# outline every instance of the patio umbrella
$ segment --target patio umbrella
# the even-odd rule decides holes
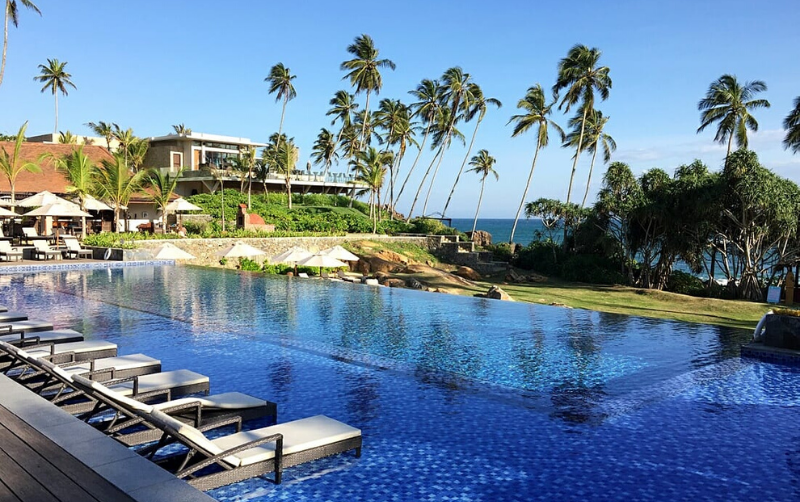
[[[109,211],[114,210],[110,206],[96,199],[90,195],[85,195],[84,206],[86,210],[99,211]],[[76,204],[80,204],[76,200]]]
[[[235,244],[217,253],[217,256],[224,258],[250,258],[267,254],[263,251],[241,242],[236,242]]]
[[[0,218],[11,217],[15,217],[20,216],[14,212],[1,207],[0,208]]]
[[[358,261],[359,257],[348,251],[340,245],[335,245],[337,246],[320,251],[319,255],[324,255],[329,256],[336,259],[344,261]]]
[[[321,254],[316,254],[298,262],[297,265],[310,266],[316,266],[320,268],[320,276],[321,274],[321,268],[325,267],[328,268],[333,268],[346,267],[347,264],[337,259],[327,255]]]
[[[165,211],[171,211],[175,212],[178,216],[179,220],[179,230],[182,226],[182,219],[180,215],[184,212],[195,211],[202,211],[203,209],[189,202],[182,198],[178,198],[165,206]],[[164,218],[163,224],[167,225],[166,218]]]
[[[16,206],[27,207],[39,207],[54,204],[60,204],[66,206],[77,206],[77,205],[48,191],[43,191],[39,193],[16,202]]]
[[[280,254],[276,255],[271,258],[271,262],[276,263],[284,263],[293,265],[300,261],[313,256],[313,254],[301,247],[295,246]]]
[[[188,260],[196,258],[189,253],[170,243],[166,243],[160,247],[154,257],[155,259],[168,260]]]
[[[51,203],[25,213],[24,216],[51,217],[55,217],[57,222],[57,217],[78,217],[82,218],[82,234],[85,226],[85,217],[91,217],[91,214],[81,211],[79,207],[65,200],[66,204],[58,203]],[[56,238],[58,238],[58,229],[56,232]]]

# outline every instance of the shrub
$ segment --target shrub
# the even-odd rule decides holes
[[[560,276],[561,272],[560,264],[564,258],[564,254],[561,246],[551,241],[533,241],[527,246],[518,251],[512,262],[517,267],[528,270],[533,270],[542,274]]]
[[[513,255],[511,247],[508,243],[503,242],[496,244],[490,244],[484,247],[486,250],[492,252],[494,261],[511,262]]]
[[[608,258],[602,255],[586,254],[570,255],[564,262],[561,267],[560,277],[569,281],[582,282],[598,284],[625,284],[625,276],[621,273],[619,264]]]
[[[260,264],[246,257],[239,258],[239,266],[240,270],[247,271],[257,271],[255,272],[261,271],[262,268]]]
[[[701,279],[695,276],[685,272],[675,270],[670,275],[665,289],[671,292],[695,296],[706,296],[707,294],[705,286]]]

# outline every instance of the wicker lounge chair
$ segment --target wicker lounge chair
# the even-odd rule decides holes
[[[29,319],[25,321],[17,321],[0,324],[0,333],[29,333],[47,331],[53,330],[53,324],[45,321]]]
[[[12,248],[8,241],[0,241],[0,258],[4,258],[5,261],[12,261],[12,257],[15,261],[19,261],[23,259],[23,251],[18,248]]]
[[[229,423],[231,418],[237,418],[239,422],[267,417],[275,424],[277,411],[276,404],[236,392],[200,397],[190,397],[151,404],[116,393],[101,383],[82,376],[73,378],[73,384],[87,395],[97,400],[98,404],[93,410],[79,417],[88,422],[99,413],[110,409],[115,412],[111,419],[102,421],[93,420],[90,424],[128,447],[155,441],[162,437],[163,432],[145,420],[144,416],[156,410],[173,416],[196,427],[218,424],[222,421]]]
[[[152,457],[163,446],[177,442],[187,447],[188,452],[156,462],[188,483],[202,490],[207,490],[273,472],[275,476],[274,482],[280,485],[284,468],[355,449],[356,458],[361,456],[362,438],[360,430],[325,416],[321,415],[249,431],[244,431],[210,440],[201,431],[162,412],[155,410],[142,418],[164,431],[160,442],[139,452]]]
[[[25,348],[29,356],[37,358],[48,357],[52,362],[61,363],[66,363],[90,361],[94,359],[113,357],[117,356],[117,345],[109,342],[92,340],[94,341],[86,341],[63,343],[41,343],[33,345],[26,345]],[[14,360],[13,355],[6,351],[5,355],[0,354],[0,371],[5,371],[10,368]],[[4,348],[1,344],[0,348]]]
[[[34,248],[32,254],[33,258],[39,260],[55,259],[56,257],[61,256],[61,252],[59,250],[53,249],[43,240],[34,240],[32,241]]]
[[[0,314],[0,324],[18,321],[23,321],[28,320],[28,316],[26,314],[19,312],[4,312]]]
[[[82,257],[89,259],[93,258],[93,250],[81,248],[77,238],[73,236],[63,236],[62,238],[66,247],[67,248],[61,251],[63,257],[69,259],[78,259]]]
[[[0,341],[10,343],[18,346],[33,345],[43,343],[65,343],[83,341],[85,336],[74,330],[66,329],[43,331],[33,333],[19,332],[13,332],[9,329],[5,330],[0,330]]]

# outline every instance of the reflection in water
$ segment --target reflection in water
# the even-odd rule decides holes
[[[278,402],[288,402],[291,398],[291,385],[293,380],[291,360],[281,352],[280,360],[276,363],[272,364],[268,370],[268,376],[275,395],[271,400]]]

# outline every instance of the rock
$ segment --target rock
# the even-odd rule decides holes
[[[423,289],[424,287],[417,279],[413,278],[408,278],[405,283],[408,288],[419,290]]]
[[[497,299],[502,300],[513,301],[511,297],[505,292],[500,288],[496,286],[491,286],[486,294],[486,298]]]
[[[355,264],[356,269],[354,270],[364,275],[369,275],[371,271],[370,263],[366,259],[362,258]]]
[[[473,232],[467,232],[466,234],[473,243],[477,246],[486,246],[492,244],[492,238],[491,234],[485,231],[480,230]]]
[[[469,280],[476,281],[481,280],[481,275],[469,267],[464,266],[460,266],[453,274],[458,276]]]
[[[385,272],[379,272],[381,271],[374,273],[374,278],[378,280],[380,283],[384,283],[385,281],[389,279],[389,275]]]
[[[572,309],[570,308],[573,308],[562,303],[554,302],[549,303],[550,306],[554,306],[566,308]]]
[[[510,283],[519,283],[523,282],[527,279],[513,270],[514,269],[509,269],[506,274],[505,280]]]
[[[548,278],[547,277],[540,274],[533,272],[535,273],[532,273],[527,276],[527,280],[528,282],[539,283],[547,282]]]
[[[428,292],[439,292],[439,289],[437,288],[427,287],[426,290]]]
[[[393,288],[397,287],[401,288],[405,286],[405,282],[401,279],[395,278],[390,278],[386,280],[385,285],[389,287],[393,287]]]
[[[368,262],[370,270],[373,273],[381,272],[390,273],[396,273],[402,271],[406,266],[406,264],[398,262],[388,261],[378,256],[374,256],[364,260],[359,261]]]
[[[375,254],[375,257],[379,258],[385,261],[406,265],[408,264],[408,258],[395,252],[387,250],[383,250]]]

